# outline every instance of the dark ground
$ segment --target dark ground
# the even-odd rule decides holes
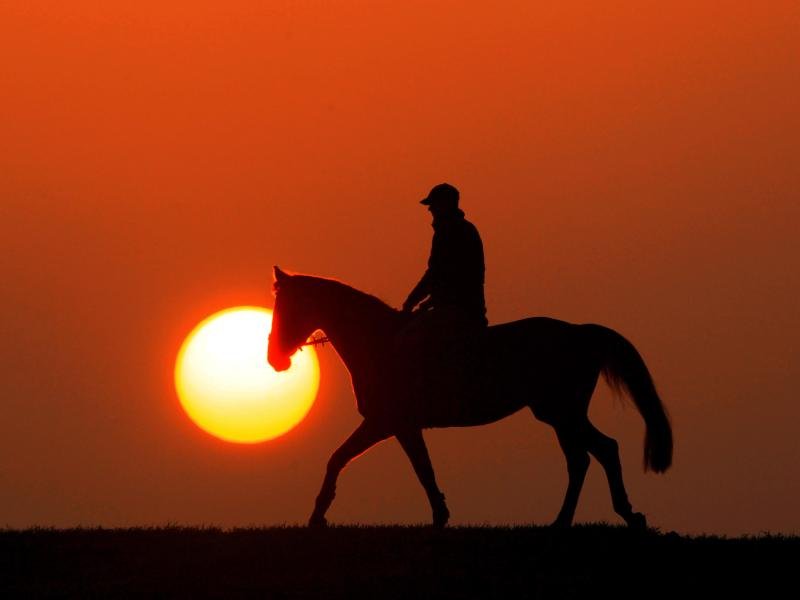
[[[636,533],[617,527],[591,525],[560,531],[539,527],[474,527],[437,530],[421,527],[334,527],[323,531],[296,527],[231,530],[185,528],[38,530],[0,530],[0,597],[164,597],[353,598],[581,598],[593,596],[656,598],[703,594],[757,594],[758,598],[794,596],[800,574],[800,538],[769,536],[748,538],[688,537],[654,532]]]

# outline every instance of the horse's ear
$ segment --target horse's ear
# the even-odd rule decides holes
[[[274,279],[276,283],[280,283],[285,280],[289,278],[289,275],[282,271],[276,264],[273,268]]]

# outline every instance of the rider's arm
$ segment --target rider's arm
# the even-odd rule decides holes
[[[403,305],[403,311],[410,311],[420,302],[431,294],[433,281],[441,278],[441,270],[442,256],[444,241],[440,233],[435,232],[433,237],[431,251],[428,262],[428,266],[426,271],[418,283],[409,295]]]
[[[403,311],[411,311],[416,305],[430,294],[431,272],[429,268],[411,292],[403,305]]]

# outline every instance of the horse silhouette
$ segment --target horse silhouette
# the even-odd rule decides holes
[[[409,317],[378,299],[335,280],[303,275],[290,275],[275,267],[275,302],[267,361],[278,371],[289,369],[292,354],[317,330],[323,330],[349,370],[362,423],[332,455],[308,525],[326,526],[325,515],[334,498],[338,475],[350,461],[379,442],[393,436],[399,441],[428,497],[432,509],[434,526],[445,526],[450,516],[444,497],[437,484],[422,433],[423,428],[479,425],[494,422],[526,407],[554,429],[567,461],[568,484],[563,504],[553,526],[571,526],[591,454],[602,464],[607,477],[614,509],[631,527],[646,528],[645,515],[633,511],[624,486],[617,442],[596,429],[588,419],[588,406],[600,372],[614,391],[628,393],[645,421],[644,468],[662,473],[669,468],[672,458],[672,429],[646,365],[633,345],[615,330],[596,324],[577,325],[541,316],[489,327],[451,360],[422,351],[416,353],[392,342],[407,326]]]

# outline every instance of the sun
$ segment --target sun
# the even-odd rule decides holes
[[[180,403],[194,423],[207,432],[226,441],[242,443],[256,443],[276,438],[296,426],[306,415],[314,402],[319,386],[319,364],[314,348],[308,347],[294,355],[291,368],[284,372],[276,372],[267,362],[268,336],[271,330],[272,311],[264,308],[245,306],[226,309],[210,316],[197,325],[187,337],[178,354],[175,367],[175,384]]]

